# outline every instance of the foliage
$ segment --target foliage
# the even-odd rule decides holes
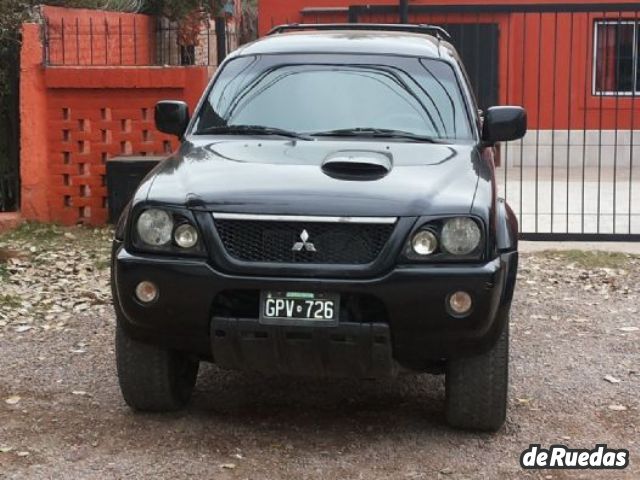
[[[195,10],[200,10],[205,3],[201,0],[146,0],[144,9],[145,13],[156,15],[162,15],[173,21],[177,21],[184,18]]]
[[[240,43],[242,44],[247,43],[256,39],[258,35],[258,7],[257,0],[244,0],[242,3],[242,14],[240,26]]]
[[[220,15],[227,0],[146,0],[143,12],[155,15],[162,15],[173,21],[179,21],[187,17],[195,12],[203,12],[208,14],[213,17]]]
[[[103,7],[98,7],[105,10],[109,10],[123,12],[129,12],[136,13],[142,10],[145,4],[145,0],[103,0]]]
[[[16,242],[25,242],[32,241],[41,243],[50,242],[60,238],[64,232],[62,228],[54,224],[50,224],[34,222],[25,222],[15,229],[0,235],[0,240],[4,241],[9,240]]]
[[[0,0],[0,97],[9,93],[9,87],[13,79],[17,73],[17,62],[19,47],[19,26],[30,16],[32,4],[30,0]]]
[[[0,294],[0,305],[10,308],[17,308],[21,307],[22,303],[20,299],[20,297],[14,295],[4,294]]]

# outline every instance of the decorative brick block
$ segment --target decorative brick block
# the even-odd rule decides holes
[[[105,162],[113,156],[128,155],[164,155],[168,148],[173,149],[177,147],[177,139],[158,133],[151,123],[150,116],[156,102],[166,98],[184,98],[181,90],[151,89],[116,89],[105,90],[81,89],[69,90],[49,89],[49,114],[51,129],[49,151],[52,158],[58,160],[50,165],[52,192],[57,197],[51,205],[53,220],[70,223],[102,224],[106,222],[107,192],[105,186]],[[92,71],[83,73],[90,76]]]

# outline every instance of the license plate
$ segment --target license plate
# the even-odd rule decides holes
[[[336,324],[339,316],[339,294],[300,292],[285,292],[263,291],[261,295],[260,314],[260,322],[264,324]]]

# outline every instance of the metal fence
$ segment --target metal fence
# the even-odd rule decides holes
[[[109,19],[97,20],[91,17],[85,18],[45,20],[44,31],[45,64],[49,66],[153,66],[178,65],[217,66],[227,54],[238,47],[239,39],[239,28],[237,23],[220,18],[212,19],[204,17],[191,25],[182,25],[164,18],[156,18],[139,15],[132,15]]]
[[[329,20],[369,23],[427,23],[441,25],[448,29],[467,69],[481,109],[497,104],[522,104],[529,112],[529,132],[523,140],[498,146],[497,172],[500,193],[517,213],[523,238],[534,240],[640,240],[640,40],[640,4],[602,4],[417,5],[405,3],[405,13],[399,5],[357,5],[341,9],[306,8],[301,12],[305,23],[322,23]]]
[[[159,20],[156,35],[157,42],[156,65],[185,65],[218,66],[227,54],[239,47],[239,31],[224,21],[211,22],[208,29],[202,28],[192,34],[192,40],[185,41],[184,30],[174,23],[164,20]]]

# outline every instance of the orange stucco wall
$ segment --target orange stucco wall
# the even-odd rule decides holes
[[[48,172],[47,115],[47,93],[42,62],[42,55],[43,51],[40,39],[40,29],[38,25],[32,24],[24,24],[22,34],[20,89],[20,103],[21,138],[15,140],[21,142],[21,212],[25,218],[41,221],[47,221],[50,217],[50,211],[48,201],[48,189],[50,181]]]
[[[111,157],[125,154],[146,155],[166,154],[177,146],[177,140],[155,130],[153,119],[153,109],[156,102],[163,99],[185,100],[194,108],[208,81],[208,67],[44,67],[40,25],[24,24],[23,31],[21,78],[21,140],[22,215],[25,219],[60,222],[65,224],[84,223],[97,225],[105,223],[107,216],[107,195],[105,177],[106,161]]]

